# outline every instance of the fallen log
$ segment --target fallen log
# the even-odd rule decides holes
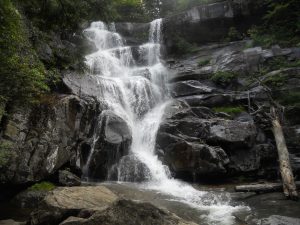
[[[283,191],[285,195],[285,196],[291,199],[296,200],[298,199],[298,194],[297,192],[295,183],[292,169],[290,164],[289,153],[286,144],[285,139],[279,117],[275,107],[272,107],[271,109],[273,132],[275,139],[277,147],[278,155],[279,159],[280,171],[282,179],[283,185]]]
[[[255,192],[262,193],[271,192],[275,192],[282,191],[283,189],[283,184],[281,183],[265,183],[261,184],[257,184],[243,185],[236,186],[235,189],[236,192]],[[300,189],[300,181],[298,181],[294,183],[297,187],[297,189]]]

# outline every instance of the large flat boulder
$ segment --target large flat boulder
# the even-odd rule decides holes
[[[99,225],[97,224],[106,225],[142,225],[140,224],[147,225],[196,225],[195,223],[186,221],[169,212],[166,210],[158,208],[153,205],[149,203],[134,202],[127,200],[120,200],[106,210],[94,213],[90,218],[84,219],[82,218],[70,217],[61,223],[61,225]]]
[[[71,187],[57,188],[47,194],[41,203],[38,209],[32,213],[31,218],[31,224],[37,225],[48,224],[58,224],[66,218],[70,216],[77,216],[82,210],[86,210],[85,214],[91,214],[96,211],[101,211],[105,209],[114,203],[118,198],[115,194],[105,187],[101,186],[91,186],[89,187]]]

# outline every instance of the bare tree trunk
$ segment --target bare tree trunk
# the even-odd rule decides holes
[[[280,171],[283,183],[283,189],[285,196],[290,198],[294,200],[298,199],[298,195],[295,183],[293,174],[290,163],[289,154],[286,144],[282,128],[280,122],[279,116],[274,107],[272,107],[271,110],[272,119],[273,131],[275,138],[276,143],[278,152],[280,168]]]
[[[271,192],[282,191],[283,189],[283,184],[281,183],[260,183],[256,184],[240,185],[235,187],[235,191],[238,192],[255,192],[262,193]],[[297,189],[300,189],[300,182],[295,182]]]

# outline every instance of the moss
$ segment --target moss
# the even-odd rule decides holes
[[[215,107],[212,109],[216,112],[221,112],[226,113],[232,116],[234,116],[246,110],[241,106],[225,106],[223,107]]]
[[[236,80],[237,76],[237,74],[233,72],[227,71],[218,71],[212,75],[210,79],[217,84],[224,86],[226,86],[232,82],[232,81]]]
[[[43,65],[39,60],[29,40],[28,30],[24,24],[22,17],[10,0],[4,0],[0,5],[0,11],[2,16],[0,18],[0,44],[1,48],[0,55],[0,95],[8,101],[11,101],[23,104],[30,102],[34,102],[37,96],[48,90],[48,88],[45,82],[45,70]]]
[[[210,59],[204,59],[198,62],[198,66],[203,67],[210,64]]]
[[[28,188],[28,190],[33,191],[51,191],[51,190],[55,189],[56,186],[53,183],[44,181],[43,182],[37,183]]]

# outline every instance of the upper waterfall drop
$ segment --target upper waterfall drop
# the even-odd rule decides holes
[[[139,46],[139,61],[144,62],[142,65],[138,64],[133,56],[131,46],[126,46],[123,39],[115,30],[114,24],[106,24],[102,22],[93,22],[90,27],[84,31],[87,38],[94,43],[98,51],[90,55],[86,56],[86,64],[88,65],[90,74],[96,77],[99,88],[98,98],[106,108],[125,121],[131,130],[132,134],[132,144],[126,162],[123,158],[115,164],[108,175],[109,178],[124,181],[134,181],[137,172],[132,165],[138,163],[146,167],[143,176],[146,179],[152,179],[158,176],[163,177],[168,177],[168,169],[160,162],[155,154],[156,135],[168,98],[168,91],[166,87],[166,82],[168,73],[167,69],[160,60],[160,51],[162,32],[162,19],[157,19],[150,23],[149,34],[149,42]],[[94,152],[92,148],[85,167],[87,172]],[[104,126],[98,122],[97,126]],[[150,157],[152,162],[148,164]],[[92,139],[97,140],[97,136]],[[99,121],[102,121],[100,115]]]

